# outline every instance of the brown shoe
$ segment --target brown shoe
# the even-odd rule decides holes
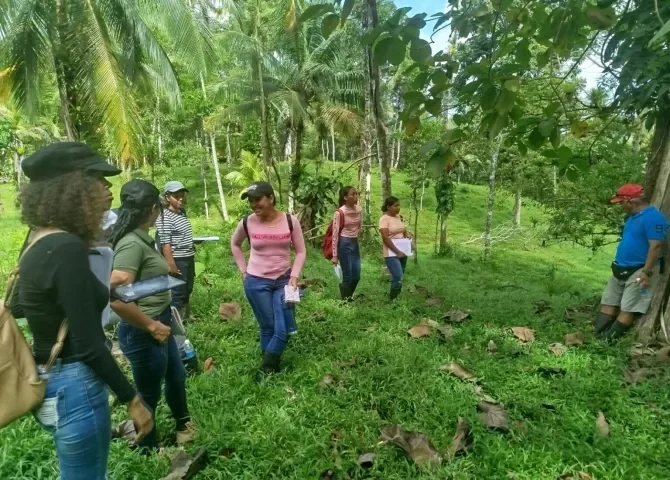
[[[176,441],[177,445],[181,446],[193,442],[197,434],[197,427],[192,421],[188,421],[185,425],[183,430],[177,431],[176,436]]]

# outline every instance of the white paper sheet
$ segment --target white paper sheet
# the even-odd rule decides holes
[[[413,256],[412,245],[412,240],[407,238],[403,238],[401,239],[392,239],[393,244],[403,253],[408,257]],[[389,249],[389,257],[396,257],[397,255],[393,251]]]

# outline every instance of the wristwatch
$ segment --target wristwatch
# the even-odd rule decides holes
[[[643,273],[648,277],[652,277],[653,275],[653,270],[642,270]]]

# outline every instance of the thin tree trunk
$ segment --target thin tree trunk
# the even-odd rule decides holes
[[[295,207],[295,201],[302,169],[302,151],[304,136],[304,125],[300,124],[295,128],[295,138],[294,159],[289,180],[289,195],[293,197],[293,207]]]
[[[18,152],[12,151],[14,171],[16,184],[19,191],[22,187],[23,181],[23,172],[21,167],[22,157]]]
[[[664,102],[660,107],[657,115],[654,135],[651,143],[648,158],[646,183],[645,190],[652,203],[664,213],[666,218],[670,218],[670,188],[668,188],[670,181],[670,105]],[[668,301],[670,294],[670,269],[666,263],[665,272],[661,274],[654,292],[648,314],[641,318],[639,322],[638,339],[645,343],[655,337],[657,330],[659,339],[666,343],[670,343],[670,305]],[[663,249],[663,255],[666,259],[670,258],[670,249],[666,240]]]
[[[227,162],[228,166],[232,166],[232,155],[230,139],[230,124],[227,124],[226,129],[226,150]]]
[[[426,185],[425,179],[422,183],[422,190],[420,200],[420,209],[423,213],[423,204],[425,193],[425,183]]]
[[[491,235],[493,219],[493,214],[495,203],[495,188],[498,160],[499,155],[502,143],[502,137],[499,137],[496,142],[495,150],[491,158],[489,173],[488,194],[485,230],[484,259],[489,260],[491,255],[492,243]]]
[[[369,88],[371,92],[372,110],[375,123],[378,146],[380,154],[380,168],[382,200],[393,194],[392,190],[390,166],[390,157],[388,143],[388,137],[386,127],[384,123],[384,114],[382,106],[382,98],[379,66],[376,63],[373,58],[372,49],[368,47],[366,50],[367,56],[367,68],[369,71]],[[363,23],[367,33],[377,27],[378,23],[377,0],[365,0],[365,11],[364,16],[367,20]]]
[[[73,86],[67,77],[72,74],[73,69],[68,68],[66,61],[68,52],[66,52],[63,40],[67,36],[68,24],[67,14],[65,10],[65,5],[63,0],[56,0],[56,4],[57,26],[56,30],[57,38],[57,44],[53,46],[56,71],[56,79],[59,93],[61,118],[62,118],[68,140],[75,141],[79,139],[79,133],[73,118],[73,106],[75,96],[73,90]]]
[[[221,213],[224,221],[229,222],[229,217],[224,194],[216,148],[215,131],[209,133],[211,153],[211,156],[215,174],[220,201]],[[206,101],[206,90],[203,76],[200,72],[200,80],[203,97]]]
[[[521,226],[522,195],[522,191],[520,187],[517,187],[515,194],[515,198],[513,214],[513,225],[518,228]]]
[[[286,159],[288,163],[289,188],[288,197],[288,212],[293,214],[295,206],[295,193],[292,180],[294,168],[293,150],[293,139],[292,130],[288,128],[287,137],[284,153]]]
[[[440,244],[439,253],[443,255],[446,251],[447,245],[447,219],[446,215],[440,215],[439,222],[440,220]]]
[[[270,169],[272,165],[272,152],[270,143],[269,126],[266,99],[264,89],[264,82],[262,61],[260,51],[255,54],[256,72],[258,77],[259,87],[261,122],[262,150],[263,160],[266,171],[266,175],[269,180],[270,177]],[[259,34],[260,12],[260,8],[257,8],[257,16],[255,22],[255,38],[260,44]]]
[[[335,162],[336,160],[336,148],[334,131],[334,127],[331,126],[330,132],[331,136],[331,140],[332,146],[331,150],[332,152],[332,161]]]
[[[206,159],[208,155],[201,155],[200,171],[201,179],[203,185],[204,193],[204,203],[206,219],[209,220],[208,194],[206,174]],[[196,130],[196,145],[198,146],[198,150],[202,148],[202,144],[200,134]],[[208,151],[208,150],[205,146],[205,150]],[[203,134],[204,137],[204,131]]]

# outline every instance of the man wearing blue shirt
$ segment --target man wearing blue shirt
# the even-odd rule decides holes
[[[623,230],[622,238],[617,248],[615,259],[612,265],[612,275],[602,297],[600,311],[596,319],[594,330],[595,336],[604,340],[615,341],[624,335],[632,326],[636,317],[646,314],[650,304],[658,273],[663,243],[667,235],[668,223],[663,214],[655,207],[650,205],[642,186],[635,184],[628,184],[621,187],[611,202],[620,204],[627,215]]]

